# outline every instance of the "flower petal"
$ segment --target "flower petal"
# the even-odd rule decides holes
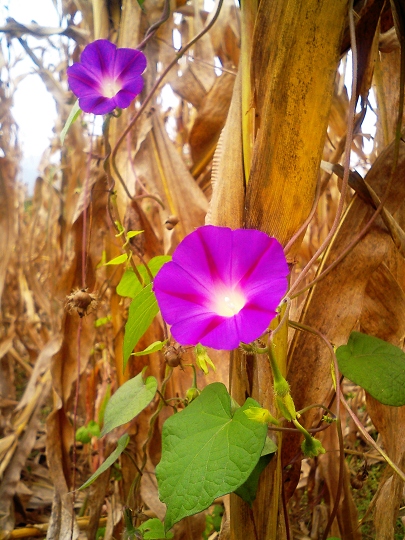
[[[123,108],[127,108],[137,95],[142,91],[144,83],[143,79],[139,76],[138,76],[125,84],[124,88],[117,93],[115,97],[116,101],[118,107]]]
[[[114,73],[114,68],[117,49],[116,45],[107,40],[100,39],[93,42],[86,46],[81,55],[80,60],[82,65],[100,81],[101,84],[104,79],[113,79]]]
[[[224,318],[209,312],[206,312],[196,316],[190,317],[174,324],[171,328],[171,333],[179,343],[194,345],[200,343],[205,346],[220,350],[231,350],[237,348],[240,342],[235,324],[234,318]]]
[[[127,48],[121,48],[116,51],[113,77],[120,80],[125,85],[127,79],[131,79],[135,76],[140,75],[145,71],[147,63],[145,55],[141,51]]]
[[[76,96],[83,97],[94,95],[100,95],[100,83],[83,65],[76,63],[67,69],[68,80],[70,88]]]
[[[168,324],[183,320],[195,315],[208,311],[209,295],[207,290],[201,290],[200,284],[189,274],[182,268],[172,261],[165,264],[158,273],[154,280],[153,289],[165,319]]]
[[[287,278],[289,271],[281,246],[279,243],[270,246],[268,250],[264,253],[261,258],[254,263],[251,268],[243,277],[239,283],[240,288],[244,290],[249,298],[253,295],[260,294],[266,295],[275,299],[275,303],[273,307],[276,307],[288,288],[288,282]],[[271,280],[268,279],[271,275]]]
[[[98,115],[102,115],[107,114],[113,111],[116,107],[115,98],[106,98],[99,94],[98,95],[83,97],[79,97],[79,106],[84,112],[97,114]]]
[[[233,230],[232,273],[232,283],[240,283],[242,290],[252,290],[258,288],[263,282],[263,288],[268,287],[269,283],[269,275],[272,275],[272,280],[278,277],[285,278],[289,273],[288,267],[281,244],[261,231],[245,229]],[[285,279],[285,291],[287,288],[287,282]]]
[[[232,233],[231,229],[208,225],[197,229],[187,236],[179,245],[176,249],[173,255],[173,261],[186,270],[192,275],[205,287],[209,290],[213,290],[220,282],[230,286],[231,278],[231,255]]]
[[[257,305],[248,303],[235,318],[237,318],[239,333],[238,332],[239,342],[250,343],[261,336],[268,328],[272,320],[276,315],[275,311],[266,309],[262,309]]]

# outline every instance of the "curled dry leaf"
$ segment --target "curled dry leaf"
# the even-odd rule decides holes
[[[227,117],[232,95],[232,92],[235,80],[235,75],[229,73],[225,73],[217,78],[211,90],[205,97],[202,102],[190,133],[189,142],[191,148],[191,152],[195,169],[199,161],[203,161],[205,164],[211,161],[220,133],[225,123]]]

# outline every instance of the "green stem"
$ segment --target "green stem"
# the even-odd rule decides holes
[[[123,225],[120,219],[117,202],[117,192],[114,190],[115,182],[111,175],[110,166],[110,162],[111,146],[109,142],[109,130],[111,115],[106,115],[103,125],[103,132],[106,154],[104,161],[104,169],[106,173],[109,189],[108,202],[107,207],[111,221],[120,237],[123,230],[124,231],[123,246],[135,275],[144,288],[145,283],[133,260],[131,249],[129,245],[129,241],[126,237]]]
[[[276,394],[282,397],[289,393],[289,384],[283,376],[279,368],[274,352],[272,343],[270,343],[268,349],[267,347],[268,356],[273,375],[274,381],[274,386]]]

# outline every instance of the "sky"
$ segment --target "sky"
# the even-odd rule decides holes
[[[20,81],[14,94],[14,104],[12,112],[19,128],[19,139],[23,150],[22,177],[23,182],[32,188],[37,175],[37,168],[42,154],[49,144],[56,117],[56,110],[53,98],[47,91],[45,86],[40,77],[34,73],[34,66],[32,61],[28,58],[20,45],[13,40],[14,47],[21,59],[13,70],[13,75],[21,75],[26,74],[25,78]],[[59,26],[59,19],[52,0],[2,0],[0,10],[0,25],[5,24],[6,17],[13,17],[18,23],[27,24],[34,20],[39,24],[45,26]],[[37,45],[45,41],[32,38],[28,38],[28,43]],[[5,55],[9,54],[5,49]]]

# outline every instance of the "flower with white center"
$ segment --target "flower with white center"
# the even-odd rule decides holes
[[[287,278],[289,271],[281,244],[275,239],[258,230],[244,229],[233,230],[223,227],[205,226],[197,229],[185,238],[176,249],[171,262],[166,263],[158,273],[154,281],[153,288],[164,320],[171,325],[171,334],[182,345],[195,345],[199,343],[212,348],[230,350],[238,347],[240,342],[249,343],[260,337],[267,329],[271,321],[276,315],[276,309],[287,290]]]
[[[118,107],[122,109],[127,108],[137,95],[142,91],[143,85],[142,74],[146,67],[146,57],[141,51],[128,48],[118,48],[110,41],[101,39],[93,42],[86,46],[81,55],[80,62],[75,63],[67,69],[68,82],[71,89],[78,98],[80,108],[85,112],[101,115],[109,113]]]

